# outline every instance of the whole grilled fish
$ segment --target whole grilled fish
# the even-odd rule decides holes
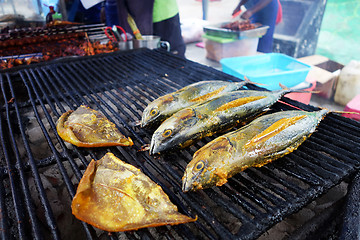
[[[245,90],[241,90],[222,94],[217,97],[194,106],[183,109],[174,114],[163,122],[154,133],[151,140],[150,149],[150,154],[158,153],[167,150],[178,148],[183,148],[188,146],[204,137],[213,135],[219,132],[231,129],[240,123],[244,123],[273,104],[286,93],[297,90],[285,89],[271,92],[269,91]]]
[[[251,81],[233,82],[217,80],[210,80],[208,81],[201,81],[187,86],[183,88],[172,93],[167,94],[156,99],[150,103],[148,105],[144,110],[142,115],[141,124],[140,122],[141,127],[150,126],[157,126],[163,121],[174,113],[182,109],[199,103],[204,101],[215,97],[222,93],[237,90],[245,85]]]
[[[298,110],[299,111],[284,111],[266,115],[259,117],[247,125],[235,131],[226,134],[215,139],[204,146],[194,153],[193,158],[187,166],[182,181],[182,190],[185,192],[192,190],[204,189],[214,186],[220,186],[227,182],[227,179],[249,167],[260,167],[295,150],[313,133],[320,122],[328,112],[328,110],[321,110],[313,112],[309,112]]]

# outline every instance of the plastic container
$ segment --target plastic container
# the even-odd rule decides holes
[[[351,101],[347,103],[344,109],[344,111],[349,113],[344,113],[341,115],[348,118],[352,118],[352,119],[360,121],[360,94],[358,95],[356,95]],[[353,112],[355,113],[350,113],[350,112]],[[357,113],[359,114],[356,114]]]
[[[170,43],[166,41],[161,41],[161,40],[160,36],[150,35],[142,35],[142,39],[133,39],[133,48],[135,49],[139,48],[143,48],[143,47],[151,49],[162,48],[168,50],[166,51],[170,51]]]
[[[349,101],[357,95],[360,94],[360,61],[353,60],[343,68],[340,73],[336,87],[334,98],[334,101],[342,105],[346,105]]]
[[[227,58],[220,60],[223,72],[224,72],[239,78],[244,79],[245,76],[254,82],[264,84],[260,86],[266,88],[269,90],[278,90],[282,88],[278,85],[280,83],[289,88],[293,87],[305,81],[307,75],[311,67],[310,65],[306,64],[284,54],[278,53],[269,53],[267,54],[259,54],[254,56],[250,56]]]
[[[252,38],[257,38],[261,37],[266,34],[266,33],[268,29],[270,27],[265,25],[261,26],[257,26],[256,28],[248,30],[241,31],[237,31],[224,28],[220,27],[223,25],[228,23],[230,22],[223,22],[225,23],[221,23],[204,27],[203,30],[207,35],[220,37],[225,38],[239,39]]]
[[[218,37],[214,36],[203,35],[204,43],[206,51],[206,57],[209,59],[214,60],[219,62],[221,59],[226,58],[241,56],[245,56],[256,55],[257,49],[259,38],[250,38],[238,40],[231,39]]]

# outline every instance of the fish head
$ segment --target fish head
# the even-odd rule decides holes
[[[157,153],[174,148],[183,147],[187,141],[192,140],[187,136],[191,135],[189,130],[192,125],[196,124],[196,114],[192,108],[186,108],[181,110],[170,117],[163,122],[154,133],[151,140],[150,149],[150,154],[154,154]]]
[[[194,153],[193,158],[187,166],[184,175],[182,179],[182,190],[185,192],[208,188],[215,186],[220,186],[227,182],[228,174],[231,170],[230,162],[232,155],[233,148],[226,137],[223,136],[218,138],[207,144]]]
[[[153,125],[160,122],[166,117],[168,113],[168,109],[171,109],[171,106],[174,102],[174,98],[173,96],[168,94],[159,98],[148,104],[148,105],[144,110],[142,114],[141,125],[141,127],[150,126],[148,125]]]
[[[156,119],[158,119],[160,115],[160,111],[158,107],[154,104],[149,104],[144,110],[142,116],[141,123],[141,127],[143,127],[147,126],[156,121]]]

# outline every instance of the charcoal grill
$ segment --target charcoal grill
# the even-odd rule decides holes
[[[3,239],[57,239],[82,238],[95,239],[105,237],[112,239],[156,239],[160,236],[165,239],[254,239],[287,216],[297,211],[345,179],[351,178],[359,168],[360,150],[360,123],[331,113],[319,124],[317,131],[294,152],[261,168],[251,168],[239,173],[222,186],[195,192],[185,193],[181,192],[181,178],[187,164],[196,150],[216,136],[209,138],[181,151],[153,157],[146,152],[139,151],[144,144],[150,143],[152,130],[141,129],[135,123],[140,120],[142,111],[149,102],[164,94],[201,80],[218,79],[234,81],[238,79],[209,67],[158,50],[139,49],[130,51],[64,59],[0,71],[1,95],[0,135],[1,139],[0,182],[0,204],[1,208],[0,233]],[[78,220],[71,215],[70,204],[83,173],[91,159],[99,159],[109,150],[121,159],[139,168],[154,181],[161,186],[181,212],[189,216],[199,218],[195,223],[144,229],[122,233],[104,233]],[[121,132],[134,140],[134,146],[90,149],[78,148],[62,141],[56,133],[56,121],[64,111],[78,108],[82,103],[101,112],[115,123]],[[274,104],[274,111],[287,110],[295,107],[311,111],[317,108],[284,98],[281,102]],[[66,223],[72,233],[66,233],[61,223]],[[254,90],[258,87],[248,86]]]

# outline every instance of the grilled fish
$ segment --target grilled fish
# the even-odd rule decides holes
[[[201,81],[187,86],[183,88],[172,93],[167,94],[156,99],[147,106],[144,110],[142,115],[141,124],[140,122],[141,127],[150,126],[157,126],[163,121],[174,113],[182,109],[199,103],[217,96],[221,93],[237,90],[245,85],[251,81],[233,82],[217,80],[211,80],[209,81]]]
[[[140,228],[179,224],[183,223],[192,222],[196,220],[182,214],[177,211],[177,207],[173,204],[160,186],[155,183],[137,168],[120,160],[113,153],[107,153],[99,161],[92,160],[86,170],[79,184],[71,206],[73,214],[79,219],[103,230],[112,232],[123,231],[136,230]]]
[[[215,139],[204,146],[194,153],[193,158],[186,167],[184,175],[182,179],[182,190],[185,192],[192,190],[204,189],[214,186],[220,186],[226,183],[228,178],[250,167],[260,167],[295,150],[313,133],[320,122],[328,112],[328,110],[322,110],[311,112],[292,110],[294,111],[284,111],[266,115],[259,117],[247,125],[235,131],[226,134]]]
[[[243,124],[253,117],[261,113],[267,108],[273,104],[286,93],[293,91],[288,88],[272,92],[268,91],[241,90],[222,94],[215,98],[185,109],[179,111],[164,121],[154,133],[151,140],[150,149],[150,154],[158,153],[167,150],[186,147],[200,139],[222,131],[229,130],[239,124]]]
[[[108,120],[104,115],[97,111],[83,105],[74,111],[71,110],[63,114],[57,121],[57,131],[60,137],[65,141],[79,147],[94,147],[117,146],[132,146],[133,142],[130,138],[126,138],[116,127],[115,124]]]

